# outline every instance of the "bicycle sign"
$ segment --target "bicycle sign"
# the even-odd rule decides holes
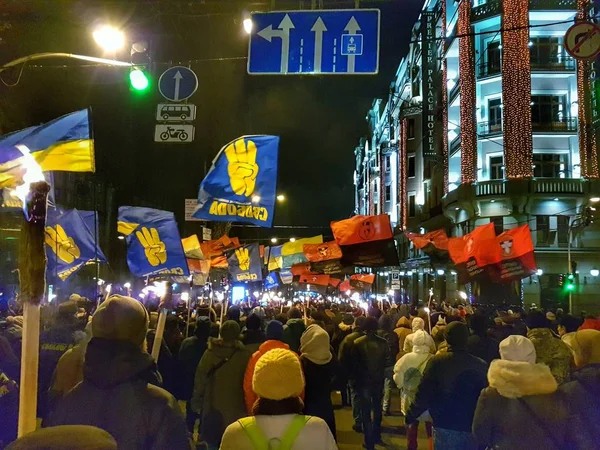
[[[174,124],[170,125],[164,124],[156,124],[155,129],[154,142],[171,143],[175,142],[184,143],[188,143],[193,141],[194,137],[195,127],[191,125]]]

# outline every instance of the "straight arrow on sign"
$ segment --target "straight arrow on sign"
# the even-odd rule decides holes
[[[358,31],[362,31],[360,27],[354,16],[353,15],[344,29],[349,35],[357,34]],[[355,55],[348,55],[347,72],[350,73],[355,73]]]
[[[173,77],[175,81],[174,94],[174,101],[179,101],[180,89],[180,84],[181,80],[183,77],[180,72],[181,71],[177,71]]]
[[[313,72],[321,73],[322,64],[322,57],[323,37],[323,33],[327,31],[325,24],[320,16],[311,29],[315,34],[315,40],[314,61]]]

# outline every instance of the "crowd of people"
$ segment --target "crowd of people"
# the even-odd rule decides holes
[[[592,315],[576,317],[559,310],[545,312],[534,306],[528,311],[495,311],[466,305],[455,308],[440,304],[435,311],[403,305],[373,305],[367,310],[344,304],[319,303],[304,312],[300,304],[281,309],[247,304],[228,307],[222,316],[219,306],[198,305],[188,323],[186,314],[168,314],[157,362],[149,355],[156,335],[158,312],[134,299],[116,294],[96,306],[76,294],[56,307],[42,309],[38,407],[42,428],[15,441],[18,412],[22,318],[5,304],[0,307],[0,448],[19,449],[51,448],[61,442],[77,440],[79,448],[164,449],[189,449],[201,445],[209,449],[268,449],[275,440],[281,449],[337,449],[337,429],[331,392],[340,391],[342,406],[352,408],[353,430],[364,435],[364,447],[370,450],[385,443],[382,439],[382,418],[391,413],[394,396],[400,390],[400,412],[404,417],[407,449],[418,449],[418,425],[422,422],[431,449],[592,449],[600,440],[600,320]]]

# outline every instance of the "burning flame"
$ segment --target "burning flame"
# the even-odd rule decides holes
[[[19,198],[24,206],[26,203],[26,198],[29,193],[31,184],[37,182],[45,180],[41,166],[37,162],[31,154],[29,149],[24,145],[16,145],[16,148],[23,154],[24,160],[22,166],[24,171],[22,179],[23,179],[23,183],[15,188],[11,193],[12,196]]]

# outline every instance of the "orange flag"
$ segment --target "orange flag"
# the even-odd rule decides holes
[[[472,232],[462,237],[450,238],[448,244],[448,249],[450,257],[454,262],[460,283],[469,283],[472,279],[487,275],[487,266],[498,263],[500,259],[496,238],[494,224],[489,222],[488,224],[478,227]]]
[[[330,277],[329,275],[315,274],[306,273],[300,276],[299,283],[309,284],[313,285],[322,286],[329,286]]]
[[[330,260],[335,259],[340,259],[342,256],[342,252],[339,246],[335,241],[331,241],[320,244],[305,244],[303,247],[303,251],[306,257],[309,262],[321,262]]]
[[[350,280],[357,281],[368,284],[373,284],[375,280],[375,275],[373,274],[355,274],[350,277]]]
[[[431,245],[436,248],[442,250],[448,250],[448,237],[444,230],[436,230],[423,234],[413,233],[409,232],[405,232],[406,237],[411,240],[417,249],[424,249]]]
[[[341,246],[346,245],[360,244],[368,242],[393,239],[393,234],[390,221],[390,217],[386,214],[371,216],[358,215],[349,219],[331,222],[331,227],[336,243]]]
[[[293,276],[300,276],[305,273],[310,272],[310,264],[308,263],[300,263],[292,265],[291,269],[290,269]]]
[[[507,231],[496,237],[497,244],[501,259],[492,273],[492,277],[495,281],[503,283],[514,281],[530,276],[537,271],[537,266],[534,251],[534,247],[529,226],[526,224]]]

